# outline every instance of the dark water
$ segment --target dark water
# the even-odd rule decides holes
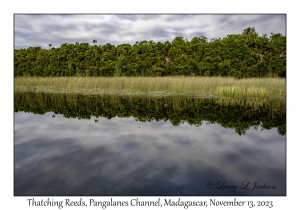
[[[14,195],[108,195],[112,196],[125,195],[155,195],[159,196],[168,195],[192,196],[203,195],[286,195],[286,147],[285,124],[285,107],[272,107],[264,105],[238,104],[233,105],[217,102],[212,100],[159,98],[153,99],[138,98],[82,96],[71,97],[58,95],[27,93],[29,94],[15,94]]]

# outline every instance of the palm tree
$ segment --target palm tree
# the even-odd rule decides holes
[[[93,40],[94,45],[96,42],[97,44],[97,40]]]
[[[51,46],[52,48],[52,44],[49,44],[49,51]]]

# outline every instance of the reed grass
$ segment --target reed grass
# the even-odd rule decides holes
[[[14,79],[15,91],[65,93],[96,94],[134,95],[163,96],[181,95],[185,96],[209,98],[260,99],[272,98],[270,99],[280,98],[285,100],[286,94],[286,79],[282,78],[259,78],[239,79],[228,77],[17,77]]]

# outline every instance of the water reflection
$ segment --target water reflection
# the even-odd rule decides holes
[[[252,127],[266,129],[277,128],[277,132],[281,135],[285,135],[286,129],[286,112],[285,99],[278,100],[274,101],[270,100],[251,100],[233,101],[225,99],[203,99],[187,97],[132,97],[128,97],[85,95],[38,93],[27,93],[15,92],[14,97],[14,108],[15,112],[22,111],[43,114],[49,112],[53,113],[52,117],[55,118],[55,114],[62,114],[67,118],[89,119],[93,116],[97,118],[93,121],[98,122],[98,117],[103,117],[110,119],[117,117],[122,117],[127,118],[132,116],[138,121],[147,122],[164,120],[169,121],[175,126],[182,125],[185,123],[195,126],[200,126],[204,123],[214,124],[218,124],[225,128],[234,129],[239,135],[243,135]]]
[[[56,110],[55,119],[52,112],[47,112],[43,115],[21,112],[15,112],[15,143],[14,158],[15,164],[14,191],[15,195],[108,195],[112,196],[123,195],[254,195],[286,195],[285,136],[278,134],[277,129],[262,130],[250,127],[244,135],[238,135],[234,129],[225,128],[217,124],[211,124],[207,121],[203,121],[199,127],[186,123],[175,126],[168,120],[162,119],[142,122],[143,118],[138,116],[122,118],[118,117],[110,118],[98,116],[94,117],[89,116],[90,120],[66,118]],[[277,189],[260,189],[250,190],[240,189],[241,183],[245,181],[250,182],[249,186],[258,181],[262,184],[275,185]],[[223,189],[227,186],[238,186],[236,190]],[[214,185],[211,190],[208,184],[210,180]],[[35,110],[42,106],[36,106]],[[95,119],[99,120],[96,124]]]
[[[250,101],[234,102],[188,98],[164,98],[91,96],[33,93],[14,93],[15,103],[15,195],[285,195],[286,189],[285,150],[285,100],[274,103],[259,103]],[[276,189],[252,189],[256,181],[257,185],[270,186],[276,186]],[[241,190],[240,186],[248,186]]]

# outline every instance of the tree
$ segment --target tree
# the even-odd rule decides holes
[[[254,29],[249,27],[240,34],[230,34],[223,38],[219,38],[209,42],[205,36],[201,36],[195,37],[190,41],[181,36],[176,36],[173,41],[159,42],[143,40],[132,45],[128,44],[122,44],[115,46],[109,43],[97,46],[97,40],[93,40],[94,46],[88,43],[64,44],[57,48],[51,48],[53,44],[49,44],[49,51],[38,47],[30,47],[27,49],[14,50],[14,68],[15,76],[29,75],[34,76],[58,76],[84,76],[89,74],[91,76],[152,76],[195,75],[213,76],[215,75],[241,77],[286,76],[286,37],[279,34],[272,34],[268,38],[266,34],[259,36]]]

